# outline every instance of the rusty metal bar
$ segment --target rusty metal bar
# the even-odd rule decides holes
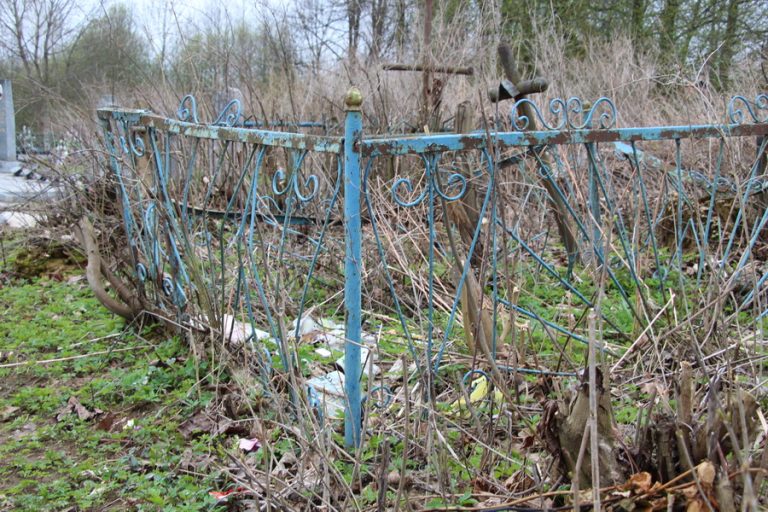
[[[388,63],[382,65],[382,69],[390,71],[425,71],[439,73],[462,75],[470,76],[474,75],[474,67],[436,66],[427,66],[419,64]]]
[[[549,84],[547,80],[543,78],[538,77],[536,78],[522,81],[517,84],[514,84],[508,80],[502,80],[497,88],[491,88],[488,92],[488,98],[493,103],[509,99],[518,99],[531,94],[541,93],[547,90]]]
[[[340,154],[344,140],[340,137],[334,137],[236,127],[220,125],[200,124],[184,121],[175,120],[146,111],[115,109],[99,109],[98,114],[99,118],[103,120],[115,119],[116,120],[127,119],[138,125],[155,128],[170,133],[198,139],[205,139],[249,143],[293,149]]]
[[[627,142],[684,139],[697,139],[730,137],[759,136],[768,134],[768,124],[724,124],[722,125],[689,125],[652,128],[624,128],[605,130],[585,129],[579,130],[516,132],[499,132],[488,135],[483,132],[476,132],[469,134],[439,134],[435,135],[392,138],[375,138],[367,139],[362,142],[362,156],[418,154],[448,151],[461,151],[487,148],[488,140],[503,147],[530,146],[553,144],[578,144],[623,141]]]

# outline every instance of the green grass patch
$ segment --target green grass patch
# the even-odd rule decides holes
[[[177,427],[194,410],[211,398],[211,393],[189,394],[194,387],[198,370],[185,345],[176,338],[166,339],[146,329],[139,337],[99,304],[77,270],[71,268],[53,278],[46,273],[28,280],[5,274],[0,290],[0,440],[0,509],[25,510],[57,510],[74,507],[79,510],[208,510],[214,501],[207,493],[226,485],[215,468],[202,464],[216,448],[205,436],[185,441]],[[58,416],[71,396],[89,410],[102,409],[103,414],[86,422],[73,414]]]

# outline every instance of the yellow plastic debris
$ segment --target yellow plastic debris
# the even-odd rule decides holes
[[[469,395],[469,403],[474,406],[487,398],[489,393],[490,383],[488,379],[485,375],[481,376],[473,380],[471,386],[471,391]],[[449,410],[452,415],[459,415],[464,419],[470,416],[469,410],[467,406],[467,398],[463,395],[449,406]],[[503,395],[499,390],[495,390],[494,395],[494,401],[499,404],[503,399]]]

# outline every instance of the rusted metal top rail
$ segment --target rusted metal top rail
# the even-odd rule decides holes
[[[105,120],[111,119],[128,122],[133,126],[151,127],[169,133],[193,138],[237,142],[301,150],[329,153],[340,153],[343,141],[342,137],[336,137],[232,126],[225,124],[201,124],[193,122],[173,119],[158,115],[149,111],[107,108],[97,110],[100,119]]]
[[[365,156],[400,155],[486,149],[498,146],[504,147],[577,144],[612,142],[629,142],[752,136],[761,136],[768,135],[768,124],[725,124],[721,125],[686,125],[655,128],[625,128],[601,130],[590,129],[523,132],[477,132],[469,134],[443,134],[424,136],[407,136],[396,138],[367,138],[362,141],[361,153]]]

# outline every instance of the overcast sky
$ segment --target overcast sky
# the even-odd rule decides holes
[[[258,11],[264,9],[275,9],[280,10],[291,3],[290,1],[270,0],[88,0],[79,4],[83,21],[88,17],[101,15],[112,5],[122,4],[131,12],[136,23],[136,27],[145,35],[150,42],[157,45],[161,44],[161,36],[164,22],[168,24],[168,29],[174,36],[179,33],[179,27],[183,35],[185,25],[190,25],[190,33],[194,25],[204,24],[220,10],[227,9],[231,20],[235,22],[249,18],[253,19]]]
[[[92,0],[92,8],[100,9],[105,6],[122,3],[134,13],[137,23],[141,26],[152,27],[153,25],[162,26],[162,12],[166,9],[173,11],[177,16],[185,20],[201,20],[211,13],[215,11],[217,7],[226,8],[234,19],[245,18],[255,13],[257,9],[266,7],[277,8],[292,3],[288,1],[270,0],[138,0]]]

